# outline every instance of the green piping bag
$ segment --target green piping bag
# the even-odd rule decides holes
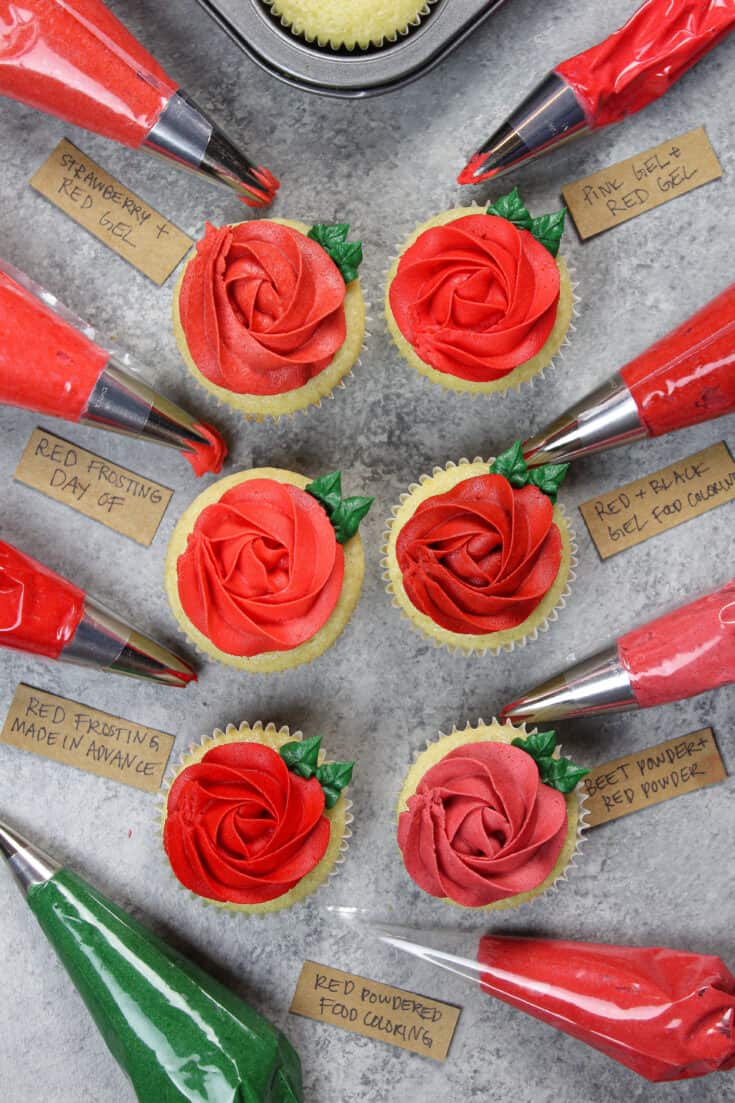
[[[111,1052],[129,1078],[140,1103],[302,1103],[300,1059],[284,1035],[237,996],[177,952],[83,880],[60,865],[4,823],[0,822],[0,849],[35,916],[75,984]]]

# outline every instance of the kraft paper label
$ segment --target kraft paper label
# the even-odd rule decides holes
[[[290,1009],[294,1013],[371,1038],[380,1040],[442,1062],[446,1059],[461,1010],[454,1006],[307,960],[303,966]]]
[[[580,505],[580,511],[601,558],[605,559],[735,499],[735,463],[725,443],[720,442],[663,469],[616,489],[602,494]]]
[[[70,766],[120,782],[148,792],[158,792],[174,742],[174,736],[101,711],[78,702],[20,683],[16,690],[0,736],[0,741]]]
[[[704,128],[699,127],[628,159],[565,186],[561,191],[581,238],[586,239],[620,224],[723,176],[722,169]]]
[[[194,244],[192,239],[130,189],[108,173],[67,139],[63,139],[31,179],[31,186],[76,222],[159,286],[165,282]]]
[[[16,480],[62,503],[145,546],[150,546],[173,494],[171,489],[103,458],[50,432],[36,428],[31,435],[15,471]]]
[[[593,768],[582,784],[587,792],[588,826],[596,826],[673,798],[723,781],[727,775],[711,728],[705,728],[676,739],[638,751]]]

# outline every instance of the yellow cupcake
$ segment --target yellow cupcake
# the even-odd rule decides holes
[[[408,874],[420,887],[443,902],[472,910],[493,911],[518,907],[536,898],[563,878],[578,849],[584,827],[583,792],[575,781],[579,770],[571,777],[572,790],[564,794],[542,781],[538,764],[524,749],[513,747],[503,753],[482,751],[483,744],[511,744],[514,739],[542,738],[533,730],[493,721],[486,725],[482,720],[429,743],[409,770],[398,800],[398,842]],[[551,755],[557,762],[562,759],[557,745]],[[443,811],[437,815],[435,805],[441,804]],[[513,890],[526,885],[525,892]]]
[[[343,47],[351,50],[357,47],[365,49],[371,46],[380,46],[384,41],[391,42],[419,24],[435,0],[266,0],[273,12],[289,30],[311,42],[336,49]]]
[[[393,341],[404,359],[421,374],[431,381],[451,390],[472,395],[490,395],[515,389],[543,372],[550,364],[567,342],[575,307],[575,296],[568,267],[563,257],[557,256],[559,291],[554,323],[542,346],[530,358],[522,359],[499,378],[473,379],[441,369],[421,357],[414,346],[406,337],[397,320],[391,300],[391,291],[403,259],[408,251],[425,232],[473,215],[485,215],[486,209],[476,205],[454,208],[435,216],[418,227],[406,240],[388,273],[385,297],[385,311],[387,322]],[[531,245],[531,249],[547,264],[551,260],[538,250],[544,247]],[[514,229],[512,233],[526,233]]]
[[[287,908],[315,892],[343,863],[351,834],[351,806],[342,786],[331,808],[319,800],[319,779],[306,780],[285,768],[279,752],[287,744],[304,744],[302,732],[291,733],[287,726],[242,723],[237,727],[229,725],[190,749],[164,787],[160,826],[165,850],[177,881],[204,903],[233,912],[264,915]],[[312,826],[307,838],[290,847],[287,813],[294,814],[291,802],[296,800],[300,832],[306,820]],[[284,785],[282,806],[275,809],[272,788],[261,797],[253,792],[252,773],[267,776],[275,790]],[[248,745],[257,744],[273,752],[250,763]],[[240,802],[235,798],[239,770],[248,772]],[[227,783],[226,798],[218,809],[217,785]],[[281,833],[275,851],[289,850],[289,855],[274,853],[269,841],[277,831]],[[208,769],[206,789],[200,788],[201,772],[196,767]],[[318,748],[318,767],[327,765],[326,753]],[[243,902],[243,896],[256,900],[250,903]]]
[[[295,472],[274,468],[259,468],[243,471],[215,483],[197,497],[180,518],[169,542],[165,570],[165,585],[172,611],[188,639],[202,652],[227,665],[255,673],[270,673],[309,663],[331,646],[346,626],[358,602],[364,574],[364,560],[361,539],[357,533],[339,545],[323,504],[302,491],[313,481]],[[230,525],[230,514],[225,515],[227,543],[222,538],[220,511],[230,509],[255,512],[257,532],[248,518],[246,530]],[[282,626],[300,642],[278,649],[269,648],[266,641],[282,637]],[[283,510],[298,511],[299,525],[283,526]],[[294,602],[303,607],[310,622],[301,624],[292,612]],[[291,546],[288,541],[297,530],[309,545]],[[299,590],[301,573],[305,576],[305,590]],[[215,515],[203,511],[219,505]],[[342,578],[339,584],[340,560],[344,561]],[[288,606],[279,618],[281,604]],[[282,488],[298,488],[295,494]],[[248,547],[240,548],[241,536]],[[225,639],[229,650],[220,646]],[[257,494],[254,506],[250,497]]]
[[[209,377],[205,370],[211,371],[205,363],[205,357],[211,356],[215,346],[211,338],[212,326],[208,324],[201,327],[209,336],[199,340],[196,357],[192,350],[195,340],[185,332],[193,324],[183,319],[182,292],[189,272],[193,278],[195,270],[203,264],[198,250],[208,247],[208,240],[219,232],[209,226],[198,247],[193,250],[184,266],[174,291],[172,310],[173,329],[179,351],[188,369],[198,382],[219,400],[239,411],[249,419],[259,421],[268,417],[279,418],[321,403],[322,399],[329,397],[337,386],[341,386],[358,359],[363,345],[365,334],[366,309],[359,278],[352,279],[345,288],[342,306],[345,324],[344,340],[336,348],[329,363],[301,385],[272,394],[252,393],[231,389]],[[282,219],[261,220],[231,224],[230,229],[260,227],[271,222],[305,237],[310,228],[306,223]],[[200,310],[197,303],[196,319],[201,325]]]
[[[573,532],[563,508],[558,504],[553,507],[551,527],[555,526],[559,535],[559,565],[555,577],[533,610],[515,626],[487,632],[473,631],[469,621],[462,632],[444,626],[417,606],[409,595],[403,569],[399,562],[397,546],[400,535],[421,505],[448,493],[454,493],[462,484],[490,473],[490,461],[461,459],[458,464],[449,462],[444,469],[436,467],[431,476],[425,474],[402,496],[389,521],[384,548],[384,578],[393,602],[415,627],[436,644],[470,654],[487,652],[497,654],[536,639],[557,617],[571,591],[570,582],[575,578],[576,548]],[[514,495],[519,492],[509,488]]]

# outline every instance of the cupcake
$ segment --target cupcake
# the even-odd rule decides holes
[[[514,646],[536,638],[565,604],[576,561],[573,533],[563,511],[556,503],[556,493],[569,465],[554,465],[528,470],[519,441],[493,462],[461,460],[420,479],[399,502],[389,523],[383,563],[387,588],[397,606],[422,633],[443,646],[468,652],[512,650]]]
[[[342,496],[339,471],[313,481],[292,471],[263,467],[238,473],[212,485],[194,500],[177,523],[168,548],[165,581],[170,605],[185,634],[202,652],[230,666],[254,672],[281,671],[313,660],[335,642],[347,623],[358,601],[364,572],[364,559],[358,527],[374,499]]]
[[[206,902],[229,910],[260,914],[284,909],[310,895],[330,876],[346,851],[351,818],[344,790],[350,781],[354,764],[326,761],[319,736],[304,741],[300,732],[291,736],[287,727],[242,723],[238,729],[231,725],[189,751],[167,787],[162,810],[163,844],[173,872],[180,884]]]
[[[347,242],[348,225],[306,224],[287,220],[264,219],[216,227],[209,224],[184,268],[174,294],[173,309],[174,332],[181,355],[197,381],[220,400],[254,419],[290,414],[321,402],[347,376],[361,352],[365,331],[365,307],[357,271],[363,255],[360,242]]]
[[[563,876],[577,849],[582,827],[582,798],[577,785],[588,772],[561,756],[554,732],[531,732],[495,721],[488,725],[480,723],[441,737],[418,756],[404,783],[398,803],[398,843],[407,873],[422,890],[446,902],[467,908],[495,910],[517,907],[544,892]]]
[[[429,5],[436,0],[394,0],[390,3],[375,4],[375,0],[265,0],[274,14],[291,32],[319,45],[338,49],[343,47],[352,50],[357,46],[364,49],[393,41],[420,23],[422,17],[429,13]]]
[[[564,224],[565,210],[532,219],[515,188],[484,211],[480,207],[454,208],[421,225],[409,238],[389,271],[385,303],[387,320],[393,340],[407,362],[432,381],[450,389],[475,394],[491,394],[517,387],[545,369],[564,345],[574,312],[574,294],[566,262],[557,255]]]

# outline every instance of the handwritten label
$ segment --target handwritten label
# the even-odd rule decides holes
[[[735,498],[735,464],[725,442],[720,442],[675,464],[583,503],[579,508],[601,558],[605,559],[700,515]]]
[[[30,184],[38,192],[158,285],[162,286],[193,245],[193,240],[131,190],[117,180],[65,138],[60,143],[31,179]]]
[[[586,239],[620,224],[722,176],[722,169],[704,128],[699,127],[626,160],[565,186],[562,193],[581,238]]]
[[[328,1023],[354,1033],[386,1042],[415,1053],[441,1061],[446,1060],[461,1008],[306,960],[303,966],[290,1009],[291,1013]]]
[[[1,742],[128,785],[149,792],[158,792],[174,742],[174,736],[106,713],[80,703],[20,683],[16,690],[0,736]]]
[[[31,435],[15,471],[16,480],[37,490],[145,546],[150,546],[173,494],[171,489],[103,458],[50,432],[36,428]]]
[[[588,826],[596,826],[644,808],[722,781],[727,775],[711,728],[705,728],[681,737],[617,759],[592,769],[583,783],[587,794]]]

